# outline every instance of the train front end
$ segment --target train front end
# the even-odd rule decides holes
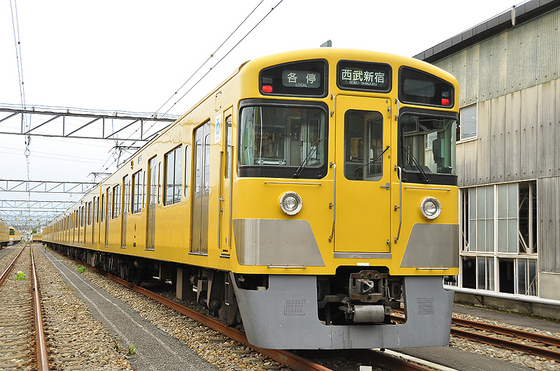
[[[443,289],[443,277],[458,275],[458,192],[455,171],[455,136],[458,107],[457,82],[452,76],[428,64],[388,54],[348,50],[328,50],[322,49],[273,56],[247,63],[242,72],[244,78],[237,125],[237,171],[233,185],[232,227],[234,242],[232,258],[236,260],[231,280],[248,339],[255,345],[265,348],[304,349],[388,348],[448,345],[453,294]],[[391,317],[393,309],[404,309],[404,324]]]

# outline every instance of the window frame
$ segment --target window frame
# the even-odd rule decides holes
[[[182,176],[183,169],[182,162],[183,152],[182,150],[183,144],[181,144],[164,154],[164,159],[163,170],[164,168],[163,181],[164,186],[163,189],[163,205],[168,206],[176,204],[181,202],[182,198],[183,177]],[[173,162],[170,168],[170,156],[173,156]],[[173,172],[172,176],[168,173]],[[176,162],[178,158],[179,163]],[[171,197],[169,194],[171,191]]]

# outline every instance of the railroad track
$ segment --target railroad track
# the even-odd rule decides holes
[[[452,322],[451,335],[477,342],[483,343],[501,348],[524,353],[560,362],[560,338],[553,337],[489,324],[453,317]],[[392,315],[392,319],[397,322],[405,322],[402,316],[403,310],[395,310],[400,315]],[[469,328],[469,330],[465,330],[458,327]]]
[[[25,244],[0,277],[0,369],[45,370],[49,370],[47,350],[43,328],[38,285],[35,270],[33,252],[31,248],[28,249],[30,253],[25,253],[29,244]]]
[[[456,318],[454,317],[452,321],[453,328],[451,330],[452,335],[479,342],[507,349],[526,353],[560,362],[560,338],[551,337],[535,333],[517,330],[479,322]],[[456,327],[470,328],[471,331],[462,330]]]

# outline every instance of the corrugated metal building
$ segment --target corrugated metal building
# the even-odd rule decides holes
[[[560,183],[560,1],[532,0],[512,8],[495,17],[433,47],[414,57],[434,64],[455,75],[460,83],[460,123],[457,135],[457,168],[459,184],[461,188],[461,273],[457,286],[476,290],[560,300]]]

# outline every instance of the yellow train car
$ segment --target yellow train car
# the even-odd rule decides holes
[[[20,242],[22,238],[21,233],[14,228],[13,227],[9,227],[9,240],[11,244]]]
[[[32,242],[34,242],[41,243],[42,241],[42,233],[33,233],[31,239],[32,237]]]
[[[458,86],[455,77],[431,65],[409,58],[369,51],[323,48],[278,54],[249,61],[137,154],[43,231],[43,240],[49,245],[136,282],[153,275],[174,281],[179,298],[194,290],[197,300],[230,326],[242,320],[249,342],[262,348],[321,349],[432,346],[445,346],[449,340],[453,294],[443,289],[443,277],[458,275],[458,194],[455,161],[456,122],[458,114]],[[391,309],[403,305],[407,323],[393,324],[389,316]]]
[[[8,225],[2,220],[0,220],[0,248],[9,244],[10,241],[9,236],[10,229]]]

